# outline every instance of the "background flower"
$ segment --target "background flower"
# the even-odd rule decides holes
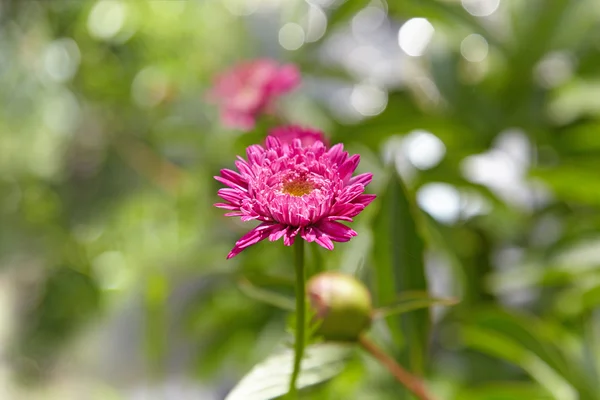
[[[272,113],[274,99],[296,88],[300,83],[300,73],[293,64],[279,65],[276,61],[268,59],[259,59],[241,63],[217,77],[213,88],[208,95],[210,100],[220,105],[222,122],[227,126],[244,130],[249,130],[254,127],[258,116],[262,113]]]
[[[276,137],[282,142],[291,144],[294,139],[299,139],[303,146],[309,146],[313,144],[317,141],[320,141],[324,143],[327,148],[329,145],[329,141],[321,131],[316,129],[302,127],[298,125],[289,125],[285,126],[276,127],[270,130],[269,135]]]
[[[327,249],[333,249],[333,241],[345,242],[357,235],[355,231],[337,221],[352,221],[376,196],[362,193],[372,179],[372,174],[366,173],[351,177],[361,160],[359,155],[349,156],[340,143],[328,150],[322,142],[318,141],[304,148],[300,139],[294,139],[292,144],[282,143],[277,137],[269,136],[266,141],[266,148],[254,144],[247,149],[247,161],[241,158],[235,163],[240,173],[225,168],[216,179],[229,187],[220,189],[218,193],[226,202],[214,204],[220,208],[231,210],[225,216],[240,216],[242,221],[257,220],[262,223],[237,241],[228,258],[235,256],[244,249],[267,238],[272,242],[283,237],[285,245],[292,245],[297,235],[309,242],[315,242]]]

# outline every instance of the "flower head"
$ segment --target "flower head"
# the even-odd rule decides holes
[[[315,312],[315,321],[319,322],[317,333],[321,334],[326,340],[356,340],[371,324],[373,311],[370,293],[363,283],[350,275],[330,271],[318,274],[309,280],[307,286],[307,294],[312,308]]]
[[[309,146],[313,144],[317,141],[322,141],[328,148],[329,143],[322,131],[316,130],[317,129],[306,128],[296,125],[288,125],[274,128],[269,131],[269,135],[276,137],[283,143],[292,144],[294,139],[300,139],[302,146]]]
[[[328,150],[320,140],[309,146],[302,146],[300,139],[294,139],[290,145],[273,136],[268,136],[266,146],[254,145],[247,148],[247,160],[239,157],[235,164],[240,173],[224,168],[216,179],[229,187],[218,190],[218,195],[226,201],[214,205],[230,211],[225,216],[240,216],[242,221],[256,220],[262,222],[237,241],[228,258],[235,256],[244,249],[265,239],[275,241],[283,237],[284,244],[290,247],[298,236],[309,242],[314,242],[332,251],[334,242],[345,242],[357,235],[356,231],[337,221],[350,221],[375,199],[375,195],[364,194],[365,187],[372,181],[372,174],[366,173],[351,177],[361,159],[359,155],[350,156],[343,149],[343,144],[336,144]]]
[[[209,94],[209,100],[220,105],[222,122],[227,126],[244,130],[249,130],[253,128],[259,114],[272,112],[273,103],[276,98],[290,91],[300,84],[300,73],[294,65],[280,65],[273,60],[267,59],[259,59],[242,63],[227,71],[217,77],[213,87]]]

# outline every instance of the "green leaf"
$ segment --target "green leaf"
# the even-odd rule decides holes
[[[246,295],[251,298],[288,311],[294,311],[295,307],[294,300],[291,298],[276,292],[261,288],[252,284],[249,280],[243,279],[238,282],[239,289]]]
[[[374,318],[386,318],[391,316],[405,313],[423,308],[427,308],[436,305],[452,305],[457,304],[460,300],[453,298],[435,298],[431,297],[425,292],[408,292],[403,294],[403,298],[394,304],[378,308],[374,314]]]
[[[507,400],[524,399],[547,400],[554,398],[534,383],[526,382],[497,382],[499,383],[477,385],[477,387],[471,387],[463,389],[457,393],[455,399],[468,400]]]
[[[557,400],[574,400],[578,399],[576,390],[562,377],[558,374],[546,363],[532,352],[509,338],[489,330],[473,327],[466,327],[462,329],[463,338],[467,344],[471,347],[493,356],[501,358],[520,366],[524,370],[543,387]]]
[[[540,179],[550,187],[556,195],[560,197],[562,200],[596,206],[600,205],[600,188],[597,182],[597,174],[592,171],[597,170],[600,165],[596,158],[590,162],[570,161],[568,165],[562,165],[561,168],[537,168],[530,171],[531,176]]]
[[[329,29],[333,29],[335,27],[339,24],[349,20],[358,12],[365,7],[369,5],[369,0],[346,0],[345,2],[331,12],[328,17],[328,21]]]
[[[265,400],[274,399],[287,393],[289,388],[289,382],[292,371],[293,349],[288,349],[273,355],[254,367],[236,386],[224,400]],[[302,389],[322,383],[333,378],[342,371],[353,352],[354,344],[320,343],[307,347],[304,358],[302,362],[300,375],[297,382],[297,388]]]
[[[427,291],[427,284],[424,267],[424,244],[417,227],[415,218],[418,214],[414,204],[414,199],[410,197],[398,174],[390,168],[385,192],[379,199],[380,208],[374,220],[374,231],[373,260],[375,268],[375,294],[378,304],[390,304],[396,300],[399,294],[408,291]],[[417,373],[423,373],[430,327],[429,310],[424,309],[405,315],[390,317],[387,322],[394,340],[397,344],[406,343],[400,356],[402,363]]]
[[[560,399],[567,398],[567,387],[571,388],[579,394],[579,399],[597,399],[596,392],[577,348],[573,349],[572,340],[562,327],[546,321],[539,320],[529,315],[510,314],[500,310],[486,309],[472,315],[471,322],[464,329],[465,342],[472,347],[514,363],[522,368],[541,384],[553,393],[565,393],[565,396],[555,397]]]

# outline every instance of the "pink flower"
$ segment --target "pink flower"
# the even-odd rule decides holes
[[[216,78],[214,86],[210,92],[208,99],[221,106],[221,119],[226,126],[246,130],[252,129],[256,122],[256,118],[262,113],[272,113],[274,100],[278,97],[290,91],[300,84],[300,73],[294,65],[280,65],[269,59],[260,59],[242,63],[227,71]]]
[[[275,241],[283,237],[284,245],[291,246],[298,235],[307,242],[315,242],[329,250],[333,249],[333,241],[345,242],[357,235],[356,231],[337,221],[350,221],[375,199],[375,195],[364,194],[365,187],[372,181],[372,174],[366,173],[352,177],[360,159],[359,155],[349,156],[340,143],[328,149],[320,140],[305,148],[299,139],[294,139],[290,145],[273,136],[268,136],[266,146],[254,145],[247,148],[247,161],[239,156],[235,164],[240,173],[225,168],[215,179],[229,187],[218,190],[218,195],[226,201],[215,206],[230,211],[224,216],[240,216],[242,221],[259,220],[260,224],[238,240],[227,258],[232,258],[244,249],[265,239]]]
[[[277,127],[270,130],[269,135],[276,137],[283,143],[292,144],[294,139],[300,139],[302,146],[309,146],[313,144],[317,141],[322,141],[327,148],[330,144],[321,131],[314,129],[306,128],[296,125],[289,125],[287,126]]]

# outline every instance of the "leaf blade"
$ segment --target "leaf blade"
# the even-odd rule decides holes
[[[274,399],[287,393],[289,388],[289,381],[292,371],[292,361],[294,354],[293,349],[286,349],[269,357],[257,365],[244,377],[240,381],[228,395],[225,400],[269,400]],[[297,389],[304,389],[329,380],[341,373],[346,363],[351,356],[354,346],[350,344],[328,343],[319,343],[310,346],[306,349],[305,356],[302,361],[302,368],[297,383]]]
[[[373,260],[375,264],[376,298],[380,304],[390,304],[404,291],[428,291],[424,265],[424,244],[417,226],[415,204],[394,168],[389,168],[387,190],[380,199],[380,208],[374,220],[374,233]],[[387,322],[395,342],[409,344],[400,353],[398,358],[414,372],[422,373],[425,367],[425,356],[427,352],[430,323],[430,314],[428,309],[422,309],[410,314],[387,318]]]

